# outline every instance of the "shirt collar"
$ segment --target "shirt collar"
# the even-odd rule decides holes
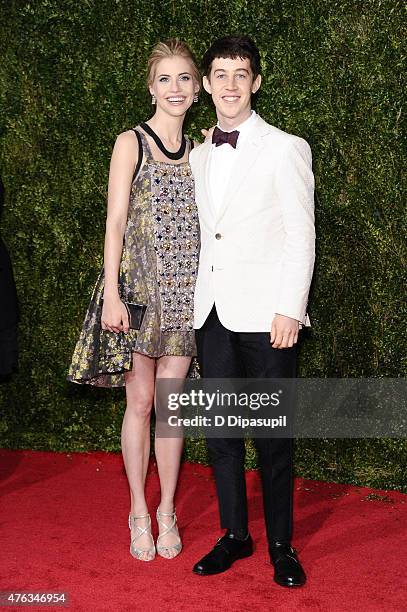
[[[256,112],[252,109],[250,116],[240,124],[233,129],[235,130],[223,130],[221,131],[229,132],[237,130],[239,133],[239,138],[237,144],[238,147],[239,145],[246,135],[250,130],[253,123],[256,117]],[[218,121],[217,125],[218,129],[222,129]]]

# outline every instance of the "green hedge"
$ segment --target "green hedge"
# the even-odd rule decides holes
[[[396,0],[345,1],[305,0],[213,0],[166,2],[147,0],[11,0],[2,3],[0,29],[0,164],[7,197],[2,233],[11,251],[22,311],[20,373],[1,389],[2,412],[0,443],[7,446],[69,450],[102,449],[118,451],[124,392],[75,387],[64,382],[67,367],[102,259],[108,166],[115,135],[149,117],[151,109],[144,82],[147,55],[155,41],[176,35],[188,42],[200,57],[213,38],[233,31],[252,34],[261,49],[264,74],[257,110],[270,123],[306,138],[312,147],[316,179],[317,261],[311,299],[313,329],[302,346],[300,369],[301,376],[405,376],[405,317],[403,270],[405,263],[405,213],[401,193],[401,112],[403,63],[402,36],[403,3]],[[305,476],[399,488],[406,486],[402,467],[407,464],[407,444],[401,440],[302,440],[297,443],[297,470]],[[213,124],[214,114],[209,98],[203,94],[189,117],[188,133],[199,138],[201,127]],[[204,462],[206,456],[203,441],[187,443],[186,457]],[[253,449],[249,447],[247,466],[255,465]]]

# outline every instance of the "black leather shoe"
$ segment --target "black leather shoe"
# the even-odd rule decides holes
[[[251,556],[253,553],[253,542],[250,533],[245,540],[237,540],[229,530],[223,537],[219,539],[214,548],[193,567],[193,573],[200,575],[212,575],[224,572],[231,567],[236,560]]]
[[[275,542],[269,547],[271,561],[274,567],[274,581],[281,586],[290,587],[303,586],[306,581],[306,576],[296,554],[296,550],[287,542]]]

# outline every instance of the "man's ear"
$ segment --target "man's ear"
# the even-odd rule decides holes
[[[203,86],[206,92],[210,94],[212,94],[212,90],[209,79],[205,76],[203,78]]]
[[[261,75],[258,75],[254,81],[253,80],[252,88],[251,90],[253,94],[257,92],[259,90],[261,83]]]

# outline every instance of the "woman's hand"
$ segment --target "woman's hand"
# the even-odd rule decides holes
[[[116,333],[122,332],[127,333],[129,330],[129,323],[127,310],[125,306],[118,296],[115,298],[104,298],[101,319],[102,330],[110,331]]]
[[[212,127],[208,129],[202,129],[201,132],[205,138],[205,141],[209,140],[213,137],[212,136],[214,129],[214,127]]]

